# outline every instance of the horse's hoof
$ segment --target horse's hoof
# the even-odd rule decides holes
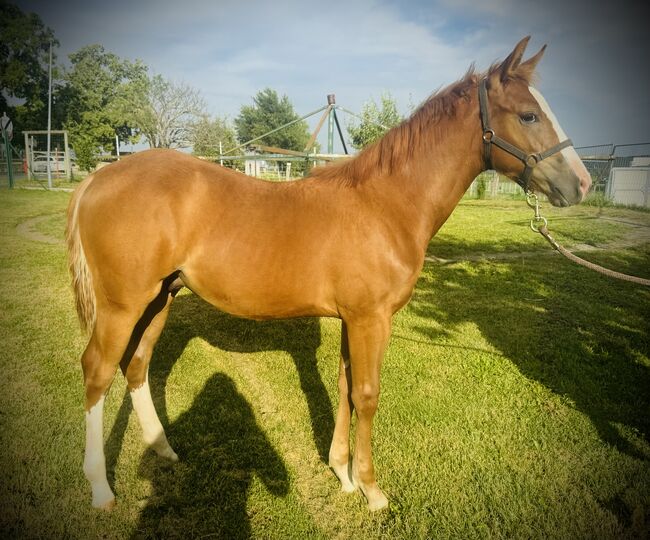
[[[384,509],[388,507],[388,500],[381,489],[377,485],[376,483],[370,486],[365,486],[356,479],[355,483],[358,485],[361,491],[366,498],[368,503],[368,507],[370,511],[376,511]]]
[[[340,465],[336,465],[330,464],[331,468],[341,483],[341,490],[346,493],[350,493],[355,492],[357,488],[350,478],[348,464]]]
[[[348,479],[344,480],[346,481],[341,481],[341,491],[345,493],[352,493],[356,491],[357,487]]]
[[[108,512],[112,511],[114,509],[116,502],[114,497],[106,501],[93,501],[93,507]]]
[[[368,507],[370,511],[377,511],[382,510],[388,507],[388,499],[380,490],[379,493],[374,495],[371,499],[371,497],[367,497],[368,501]]]
[[[174,463],[178,462],[179,458],[177,454],[170,448],[164,452],[159,454],[161,457],[165,458]]]
[[[154,444],[153,447],[154,451],[161,457],[166,459],[174,463],[179,461],[178,455],[175,453],[169,444],[162,444],[158,445]]]
[[[92,494],[92,507],[108,511],[112,510],[115,505],[115,496],[107,482],[98,482],[91,484]]]

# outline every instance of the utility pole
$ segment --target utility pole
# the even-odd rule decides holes
[[[5,150],[5,154],[7,165],[9,188],[13,188],[14,184],[13,177],[12,162],[11,139],[13,135],[13,127],[11,121],[4,111],[0,120],[0,124]]]
[[[51,117],[52,95],[52,41],[50,41],[49,54],[49,67],[48,74],[49,72],[48,95],[48,109],[47,142],[47,150],[46,159],[48,183],[48,186],[51,190],[53,186],[52,182],[51,165],[50,153],[51,151]]]

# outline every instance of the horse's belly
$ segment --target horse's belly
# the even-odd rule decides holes
[[[258,320],[311,316],[338,316],[337,307],[327,291],[326,280],[320,282],[312,279],[302,279],[296,280],[270,275],[260,276],[247,270],[226,275],[222,273],[207,274],[202,274],[188,269],[182,271],[181,278],[188,288],[221,310],[236,316]]]

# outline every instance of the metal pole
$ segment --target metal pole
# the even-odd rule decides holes
[[[30,172],[30,174],[29,178],[31,179],[35,178],[35,174],[33,174],[34,157],[34,153],[33,151],[35,147],[36,142],[33,135],[30,137],[31,141],[31,145],[30,160],[31,160],[28,164]]]
[[[65,165],[66,177],[68,180],[72,180],[72,169],[70,157],[70,151],[68,141],[68,132],[64,130],[64,137]]]
[[[116,133],[115,137],[116,143],[116,152],[117,160],[120,160],[120,146],[119,137],[117,133]]]
[[[347,114],[356,118],[364,122],[368,122],[378,126],[386,130],[390,129],[386,126],[380,123],[365,119],[361,116],[341,106],[337,106],[337,108],[341,110]]]
[[[31,172],[30,153],[31,155],[29,144],[29,138],[27,132],[25,132],[24,135],[25,147],[24,158],[27,169],[27,179],[30,180],[32,179]]]
[[[7,166],[9,188],[13,188],[14,182],[13,182],[12,159],[11,144],[10,146],[9,136],[5,128],[5,124],[6,123],[2,122],[2,136],[4,143],[5,147],[5,151]],[[3,117],[6,117],[6,113],[3,113]]]
[[[343,149],[345,154],[348,155],[348,151],[345,142],[344,138],[339,122],[338,117],[336,113],[336,109],[334,108],[333,107],[333,112],[334,118],[338,132]]]
[[[48,75],[49,79],[48,86],[48,109],[47,142],[47,150],[46,159],[48,183],[48,187],[51,189],[53,187],[52,182],[51,165],[50,161],[51,139],[51,115],[52,93],[52,41],[50,41],[49,56],[49,66]]]
[[[264,134],[260,136],[245,142],[224,152],[223,155],[225,155],[244,147],[252,143],[274,133],[312,116],[326,109],[328,106],[326,105],[301,117],[287,123]]]
[[[316,140],[325,121],[328,117],[333,106],[329,104],[328,106],[319,120],[318,123],[307,144],[305,147],[304,152],[310,152]]]
[[[222,156],[223,154],[222,146],[222,142],[220,139],[219,144],[219,155]],[[223,166],[223,159],[220,159],[220,165]]]
[[[333,139],[334,127],[334,115],[335,95],[330,93],[327,97],[328,104],[330,107],[328,118],[328,154],[333,154],[333,145],[334,137]]]

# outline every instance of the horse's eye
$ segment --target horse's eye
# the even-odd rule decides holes
[[[521,115],[520,116],[522,123],[527,124],[531,124],[537,122],[538,118],[536,114],[531,112],[529,112]]]

